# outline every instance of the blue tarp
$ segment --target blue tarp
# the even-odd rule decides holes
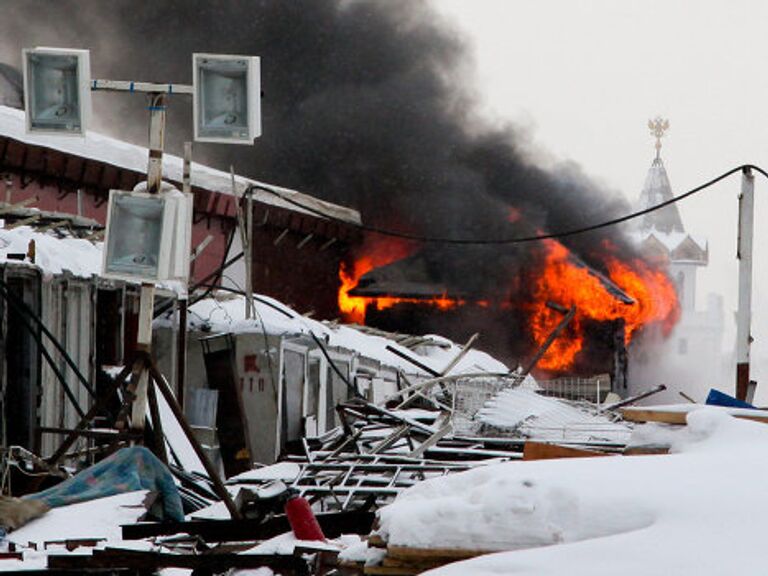
[[[710,390],[705,403],[710,405],[739,408],[754,409],[756,406],[736,398],[713,388]]]
[[[148,490],[161,493],[164,516],[168,519],[183,521],[184,517],[181,499],[173,478],[167,467],[147,448],[139,446],[122,449],[100,462],[82,471],[75,476],[44,491],[24,496],[28,498],[45,501],[52,508],[138,490]]]

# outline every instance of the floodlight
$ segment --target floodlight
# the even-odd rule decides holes
[[[89,51],[49,48],[23,49],[24,94],[27,132],[85,135],[90,114],[90,74]]]
[[[103,253],[102,274],[106,277],[128,280],[154,282],[168,279],[170,272],[170,256],[172,248],[174,214],[171,204],[164,195],[151,195],[146,193],[111,190],[110,194],[107,221],[107,229]]]
[[[194,86],[193,107],[195,134],[195,141],[252,144],[254,139],[261,135],[260,100],[260,59],[255,57],[207,54],[193,54],[193,80]]]

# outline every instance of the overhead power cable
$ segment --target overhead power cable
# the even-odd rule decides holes
[[[537,235],[506,238],[459,238],[428,236],[409,233],[362,224],[352,223],[346,220],[328,214],[313,207],[297,201],[290,197],[268,187],[259,185],[250,185],[249,189],[258,189],[269,193],[292,205],[326,219],[338,222],[368,232],[381,235],[426,243],[461,245],[506,245],[519,244],[567,237],[594,231],[616,225],[656,211],[694,195],[706,189],[740,171],[754,170],[768,179],[768,173],[759,167],[751,164],[743,164],[727,171],[699,186],[659,204],[623,216],[587,226],[563,231]]]

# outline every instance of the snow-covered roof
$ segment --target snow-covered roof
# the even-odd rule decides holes
[[[660,157],[656,157],[648,171],[639,201],[638,209],[643,210],[674,198],[671,187],[663,162]],[[640,226],[642,230],[654,229],[665,233],[685,231],[679,211],[676,204],[672,204],[664,208],[650,213],[643,216]]]
[[[66,271],[77,277],[88,278],[101,273],[102,243],[95,244],[88,240],[70,237],[59,238],[50,233],[39,233],[27,225],[11,230],[0,228],[0,264],[9,262],[14,264],[36,266],[46,275],[60,274]],[[9,258],[9,254],[26,254],[31,240],[35,241],[35,263]]]
[[[0,264],[9,264],[15,266],[27,266],[36,268],[46,277],[68,273],[75,277],[88,279],[101,274],[103,242],[97,242],[69,236],[59,237],[53,232],[39,232],[29,226],[22,226],[11,229],[0,228]],[[178,281],[157,282],[157,287],[180,295],[186,294],[186,286]],[[34,264],[29,257],[19,260],[18,255],[27,254],[32,240],[35,244],[35,259]]]
[[[270,334],[283,335],[307,335],[311,332],[331,346],[354,351],[389,366],[400,368],[409,373],[425,373],[387,349],[389,345],[438,372],[442,371],[461,350],[458,345],[440,337],[434,336],[435,346],[420,345],[417,351],[404,347],[385,337],[361,332],[351,325],[326,324],[303,316],[273,298],[259,296],[256,302],[257,316],[253,319],[246,320],[244,296],[220,294],[215,298],[207,298],[196,303],[189,308],[189,321],[192,326],[205,327],[212,332],[233,333],[251,332],[260,334],[264,331]],[[451,373],[475,373],[480,372],[505,373],[509,370],[504,364],[486,353],[472,348]]]
[[[39,146],[106,163],[124,169],[143,173],[147,170],[148,149],[113,138],[90,130],[85,137],[54,135],[26,134],[25,112],[5,106],[0,106],[0,135],[31,145]],[[239,176],[235,177],[237,193],[241,195],[248,185],[259,185],[274,191],[277,195],[258,189],[254,190],[254,199],[258,202],[308,214],[314,214],[309,210],[305,210],[283,199],[288,198],[321,214],[354,224],[361,223],[360,213],[356,210],[320,200],[303,193]],[[231,177],[229,173],[218,170],[193,162],[191,170],[192,186],[227,195],[232,195]],[[170,154],[163,154],[163,174],[167,179],[178,183],[182,182],[183,158]]]
[[[673,260],[678,260],[678,258],[674,258],[674,252],[683,246],[686,241],[690,241],[694,244],[697,251],[701,253],[701,258],[696,260],[706,260],[707,244],[706,240],[702,237],[692,235],[686,232],[673,231],[671,232],[663,232],[655,228],[650,229],[644,229],[635,231],[632,235],[636,244],[640,245],[651,240],[656,240],[661,244],[668,255],[671,255]]]

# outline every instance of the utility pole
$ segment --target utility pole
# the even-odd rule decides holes
[[[754,387],[750,387],[750,349],[752,341],[751,330],[752,282],[752,254],[754,223],[754,176],[749,168],[743,168],[741,191],[739,198],[739,219],[737,257],[739,265],[738,308],[736,316],[737,323],[736,360],[736,398],[745,401],[751,401],[754,394]]]

